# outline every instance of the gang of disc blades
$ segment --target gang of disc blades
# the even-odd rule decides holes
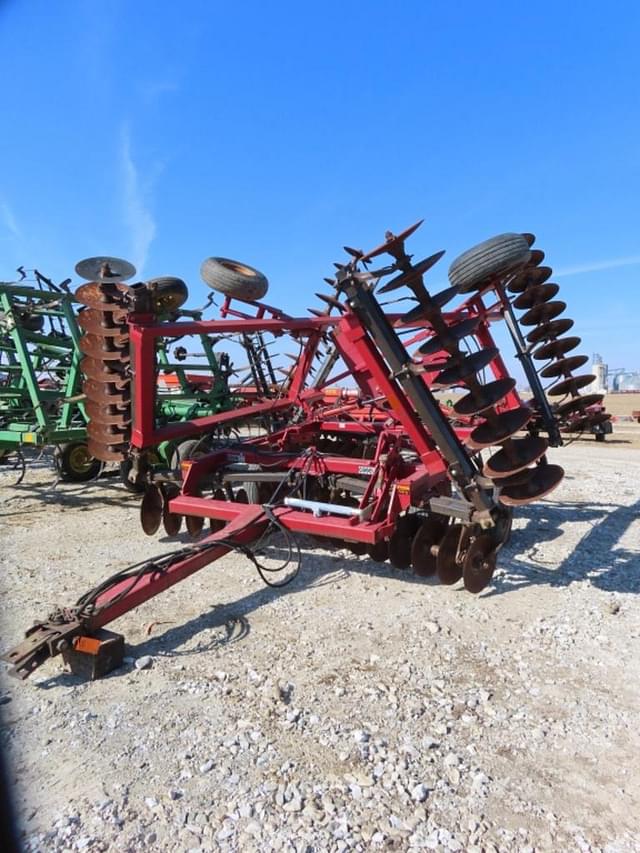
[[[456,559],[461,536],[464,531],[464,525],[456,523],[448,527],[439,545],[436,561],[436,571],[439,581],[446,585],[451,585],[459,581],[463,573],[462,563]]]
[[[533,351],[532,355],[535,360],[547,360],[564,356],[568,352],[576,348],[581,342],[581,338],[576,336],[572,336],[565,338],[558,338],[547,343],[543,344]]]
[[[162,522],[163,509],[164,505],[164,497],[161,490],[157,485],[152,483],[146,487],[142,500],[140,510],[140,519],[142,528],[145,534],[150,536],[155,534],[159,529]]]
[[[473,429],[469,437],[469,444],[476,449],[480,449],[494,445],[509,438],[523,428],[533,416],[532,410],[527,405],[518,408],[503,412],[495,416],[491,422],[487,421]]]
[[[545,392],[549,397],[563,397],[570,393],[575,394],[581,389],[593,383],[596,379],[595,375],[586,374],[586,375],[573,376],[563,380],[554,385]]]
[[[132,278],[136,273],[136,269],[132,264],[125,260],[113,257],[105,256],[98,256],[85,259],[77,263],[75,267],[75,271],[79,277],[92,282],[101,282],[116,283]]]
[[[94,309],[86,309],[79,312],[77,316],[77,322],[81,329],[85,332],[104,337],[118,338],[128,335],[129,329],[127,324],[118,323],[110,318],[110,312],[101,312]]]
[[[564,474],[564,469],[557,465],[540,465],[531,470],[532,474],[526,482],[519,485],[508,486],[501,490],[499,500],[507,506],[520,506],[539,499],[553,491],[562,481]]]
[[[486,348],[466,356],[461,359],[457,357],[450,359],[445,362],[445,368],[435,377],[435,382],[441,385],[450,386],[458,384],[468,377],[481,371],[489,365],[495,358],[499,352],[497,348]]]
[[[519,323],[523,326],[537,326],[549,322],[557,317],[566,310],[567,306],[565,302],[558,300],[556,301],[544,302],[531,308],[520,318]]]
[[[571,374],[571,372],[585,365],[590,360],[587,355],[574,356],[566,357],[552,363],[543,369],[540,373],[541,378],[553,378]]]
[[[542,325],[528,333],[526,337],[527,342],[533,345],[556,338],[573,328],[574,322],[571,318],[561,318],[549,322]]]
[[[552,275],[553,269],[547,266],[532,266],[528,265],[523,269],[507,284],[507,289],[513,293],[523,293],[529,286],[543,283]]]
[[[526,468],[539,460],[546,452],[548,448],[548,442],[544,437],[530,435],[522,438],[513,438],[507,447],[501,449],[491,456],[484,466],[483,471],[484,476],[493,479],[503,478],[514,474]]]
[[[454,411],[461,416],[467,416],[479,413],[495,405],[506,397],[516,387],[516,379],[509,377],[501,379],[495,380],[481,386],[477,389],[470,392],[455,403],[453,407]]]
[[[411,548],[411,565],[415,576],[428,577],[436,574],[437,562],[437,556],[433,551],[445,534],[447,527],[447,521],[430,515],[422,523],[413,537]]]
[[[578,396],[558,406],[555,410],[555,414],[560,417],[564,417],[575,412],[583,412],[591,406],[602,402],[605,394],[590,394],[588,395]]]
[[[491,535],[484,533],[475,538],[468,548],[463,565],[463,580],[465,589],[470,592],[476,594],[486,588],[492,579],[496,566],[496,542]]]
[[[117,339],[101,337],[93,334],[88,333],[81,336],[79,342],[79,349],[83,354],[95,359],[102,360],[111,360],[125,363],[130,360],[129,351],[127,344],[128,338]],[[116,340],[120,341],[120,345],[116,344]]]
[[[475,332],[480,323],[480,317],[471,317],[447,328],[446,335],[437,335],[433,337],[420,346],[417,351],[420,355],[428,355],[436,353],[449,347],[456,344],[459,341]],[[444,346],[446,341],[447,347]]]
[[[553,299],[559,291],[559,285],[554,283],[546,283],[544,284],[534,285],[530,287],[513,301],[513,306],[519,310],[527,310],[532,308],[539,304],[547,302]]]

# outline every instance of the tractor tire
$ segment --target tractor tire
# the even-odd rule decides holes
[[[93,457],[89,452],[86,441],[73,441],[57,447],[53,457],[61,480],[69,482],[87,482],[96,478],[102,470],[103,462]]]
[[[200,270],[203,281],[211,288],[225,295],[245,301],[258,301],[264,297],[268,289],[268,281],[265,275],[247,264],[229,259],[218,257],[210,257],[203,262]]]
[[[528,243],[522,234],[506,233],[487,240],[473,247],[456,258],[449,267],[448,275],[451,285],[456,286],[460,293],[466,293],[481,287],[527,263],[531,255]]]
[[[187,439],[176,446],[170,458],[170,468],[176,474],[181,475],[181,463],[189,459],[196,459],[209,453],[209,445],[206,440],[198,439]]]

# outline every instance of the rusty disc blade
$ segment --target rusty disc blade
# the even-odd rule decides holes
[[[545,438],[530,435],[522,438],[514,438],[508,444],[489,458],[483,469],[484,476],[494,479],[510,476],[526,468],[539,460],[546,452],[549,444]]]
[[[110,444],[102,443],[92,440],[89,436],[87,444],[90,454],[94,457],[102,461],[122,461],[126,458],[128,449],[128,444]]]
[[[530,309],[520,318],[519,323],[523,326],[536,326],[551,321],[565,311],[567,306],[565,302],[559,300],[555,301],[541,303]]]
[[[466,356],[450,359],[445,363],[445,367],[435,378],[436,383],[442,385],[453,385],[458,384],[466,378],[479,372],[488,366],[498,354],[498,348],[487,348]]]
[[[463,566],[463,580],[465,589],[470,592],[476,594],[485,589],[492,579],[496,566],[496,542],[490,534],[482,534],[473,540],[466,553]]]
[[[605,394],[590,394],[588,395],[578,396],[558,406],[555,412],[560,418],[578,412],[582,413],[591,406],[602,402]]]
[[[80,338],[79,345],[79,349],[83,354],[95,359],[104,360],[112,360],[124,363],[129,361],[128,338],[122,338],[102,337],[92,334],[85,334]]]
[[[472,317],[448,327],[446,335],[437,335],[427,341],[418,348],[417,352],[422,355],[428,355],[433,354],[445,349],[450,350],[457,345],[459,341],[475,332],[480,322],[480,317]]]
[[[118,406],[110,404],[99,403],[96,401],[87,399],[84,404],[86,413],[90,421],[103,424],[110,424],[119,427],[123,427],[127,425],[131,422],[131,412],[128,406]]]
[[[164,504],[164,496],[161,490],[156,484],[152,483],[146,487],[140,508],[140,518],[142,529],[146,535],[153,535],[159,530],[162,520]]]
[[[529,265],[534,266],[539,266],[545,258],[545,252],[539,249],[533,249],[530,253]]]
[[[401,247],[402,243],[420,227],[424,220],[421,220],[406,229],[398,235],[390,235],[389,239],[384,243],[379,245],[368,253],[362,256],[361,261],[367,261],[387,252],[392,253]]]
[[[530,287],[513,301],[513,306],[519,310],[528,310],[540,304],[545,303],[553,299],[559,291],[559,285],[554,283],[544,283],[546,284],[535,285]]]
[[[103,283],[94,281],[79,287],[74,294],[77,301],[86,306],[102,311],[111,310],[115,311],[125,309],[125,294],[119,285],[110,283]]]
[[[549,365],[540,372],[540,376],[544,378],[550,378],[559,377],[564,375],[568,376],[573,371],[585,365],[589,359],[587,355],[580,355],[560,359]]]
[[[499,500],[507,506],[517,506],[526,504],[539,499],[548,494],[559,485],[564,475],[564,469],[559,465],[544,464],[532,469],[526,469],[532,471],[526,482],[507,486],[501,490]]]
[[[581,338],[576,336],[564,338],[558,338],[540,346],[532,354],[534,359],[544,361],[555,358],[559,358],[577,347],[581,342]]]
[[[389,549],[388,542],[384,540],[381,540],[374,544],[367,546],[367,554],[373,561],[383,563],[389,558]]]
[[[411,563],[414,574],[423,577],[428,577],[436,574],[437,562],[437,556],[434,552],[435,547],[439,544],[447,530],[447,521],[432,515],[424,520],[413,538],[411,546]]]
[[[112,319],[110,312],[103,312],[92,309],[86,309],[79,312],[77,316],[77,320],[78,324],[83,331],[89,333],[103,337],[117,337],[128,336],[128,324],[124,324]]]
[[[451,286],[431,296],[432,299],[440,309],[450,302],[459,292],[458,286]]]
[[[589,421],[589,425],[593,426],[609,421],[612,417],[610,413],[604,412],[597,412],[595,413],[586,415]]]
[[[516,387],[516,380],[510,377],[505,378],[492,381],[469,393],[455,403],[453,407],[454,411],[459,415],[466,416],[479,413],[495,405],[507,396]]]
[[[404,271],[398,276],[388,282],[379,289],[379,293],[385,293],[390,292],[404,286],[409,286],[411,289],[429,269],[436,264],[444,254],[444,249],[423,260],[412,266],[411,269]]]
[[[479,449],[491,446],[505,440],[522,429],[533,416],[533,412],[525,406],[497,414],[491,422],[487,421],[474,429],[470,434],[469,443],[473,448]]]
[[[200,516],[187,515],[189,516],[185,516],[186,528],[192,538],[197,538],[202,532],[204,525],[204,518]]]
[[[164,503],[162,514],[162,525],[167,535],[172,537],[178,535],[180,531],[182,523],[182,515],[170,512],[168,501]]]
[[[438,578],[440,582],[446,585],[451,585],[456,583],[461,578],[463,573],[461,555],[458,558],[458,549],[461,537],[464,531],[464,526],[461,524],[454,524],[448,527],[442,540],[439,545],[436,561],[436,569]]]
[[[128,427],[121,427],[114,424],[110,424],[100,423],[96,421],[89,421],[87,428],[87,433],[90,438],[99,443],[108,444],[120,444],[128,440],[130,436],[130,432]]]
[[[421,322],[427,322],[429,317],[432,312],[430,310],[426,309],[420,304],[419,304],[412,309],[401,316],[401,323],[409,325],[415,324]]]
[[[544,283],[552,274],[552,268],[545,266],[536,266],[526,265],[507,285],[507,289],[513,293],[523,293],[529,286]]]
[[[89,400],[102,404],[125,405],[130,402],[130,388],[127,387],[122,390],[115,390],[108,384],[85,379],[83,383],[83,391]]]
[[[130,384],[130,377],[122,372],[111,369],[108,365],[117,364],[114,362],[101,362],[86,356],[80,361],[80,368],[86,378],[98,383],[106,383],[114,385],[119,391]]]
[[[341,313],[345,312],[346,308],[335,296],[318,293],[314,294],[329,306],[334,308]]]
[[[542,325],[528,333],[526,337],[527,341],[532,345],[556,338],[573,328],[574,322],[571,318],[561,318]]]
[[[526,232],[522,233],[522,237],[526,240],[527,244],[528,244],[530,248],[535,242],[536,237],[533,233]]]
[[[546,394],[551,397],[561,397],[570,394],[576,394],[580,389],[592,384],[596,379],[595,375],[582,375],[570,377],[559,382],[546,391]]]

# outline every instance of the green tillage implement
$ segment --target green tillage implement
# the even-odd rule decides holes
[[[87,418],[80,398],[81,390],[78,343],[80,335],[73,311],[73,297],[36,272],[37,287],[0,281],[0,457],[28,446],[56,445],[56,462],[62,478],[77,481],[86,481],[97,475],[103,466],[89,455],[86,443]]]

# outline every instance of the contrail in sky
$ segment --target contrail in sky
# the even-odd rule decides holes
[[[3,223],[13,238],[18,239],[22,239],[22,233],[12,209],[6,201],[3,201],[0,205],[0,209]]]
[[[145,193],[141,184],[139,172],[131,153],[130,130],[128,124],[124,123],[121,130],[121,146],[120,153],[124,179],[123,194],[125,222],[131,233],[133,260],[139,274],[141,274],[147,260],[150,247],[156,234],[156,222],[145,198]]]
[[[600,271],[622,267],[636,265],[640,264],[640,255],[632,256],[589,263],[564,268],[554,271],[554,277],[568,276]]]

